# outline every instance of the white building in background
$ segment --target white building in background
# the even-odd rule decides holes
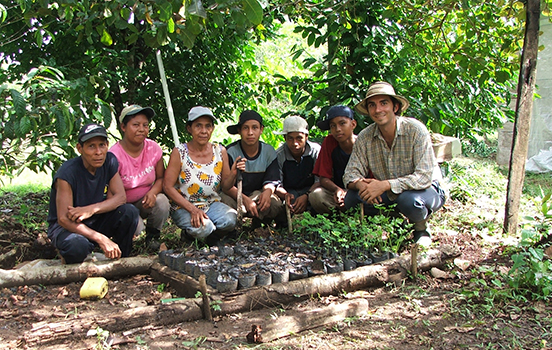
[[[536,77],[536,87],[535,92],[541,97],[534,100],[531,121],[526,168],[528,171],[541,172],[548,172],[552,171],[552,23],[549,18],[542,16],[540,23],[540,30],[542,34],[539,38],[539,46],[544,46],[544,49],[538,53]],[[497,159],[497,164],[507,166],[510,159],[512,140],[513,123],[507,123],[499,133],[499,139]]]

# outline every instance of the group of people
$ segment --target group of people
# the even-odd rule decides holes
[[[292,115],[284,119],[282,133],[284,141],[277,150],[260,140],[264,127],[262,116],[254,110],[242,111],[237,124],[228,126],[226,131],[241,138],[225,147],[210,140],[217,120],[209,108],[198,106],[189,110],[186,128],[192,139],[173,149],[166,169],[163,162],[161,146],[148,138],[149,126],[156,113],[151,108],[134,105],[124,108],[118,119],[123,138],[109,149],[107,130],[99,124],[87,124],[79,132],[77,148],[80,156],[64,163],[54,177],[51,192],[48,236],[66,263],[80,263],[98,245],[107,257],[113,259],[129,256],[134,238],[145,228],[147,243],[157,248],[160,232],[169,215],[185,237],[200,239],[228,234],[236,229],[238,209],[258,222],[274,222],[278,227],[287,225],[285,205],[293,215],[308,211],[321,214],[363,205],[366,214],[377,213],[376,205],[392,205],[414,225],[414,241],[426,245],[432,242],[426,224],[430,215],[445,204],[445,194],[439,182],[440,172],[434,156],[429,131],[420,121],[400,115],[409,107],[408,99],[396,94],[392,86],[384,81],[370,84],[365,98],[355,106],[357,112],[370,117],[374,122],[355,136],[354,131],[357,125],[352,108],[340,105],[330,107],[317,127],[330,132],[320,145],[309,140],[309,125],[302,117]],[[241,201],[238,200],[238,178],[242,186]]]

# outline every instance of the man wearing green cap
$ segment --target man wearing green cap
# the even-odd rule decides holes
[[[425,125],[415,119],[400,116],[409,106],[408,99],[396,94],[392,85],[385,82],[375,82],[369,86],[366,98],[354,107],[359,113],[370,116],[374,123],[359,133],[343,178],[344,183],[350,190],[345,199],[347,209],[362,201],[369,213],[374,212],[373,204],[397,205],[397,209],[414,225],[414,241],[422,245],[429,245],[432,241],[426,226],[429,216],[445,204],[445,192],[440,186],[439,180],[441,177],[440,170],[435,159],[430,135]],[[367,178],[371,170],[374,178]]]

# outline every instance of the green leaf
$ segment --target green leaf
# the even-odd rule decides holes
[[[67,122],[67,121],[62,111],[58,108],[56,108],[54,112],[56,119],[55,117],[55,122],[54,124],[56,132],[58,138],[66,138],[69,133]]]
[[[247,18],[241,11],[233,10],[231,13],[232,20],[233,19],[236,23],[237,25],[243,27],[245,24],[245,20],[246,22]]]
[[[30,118],[27,116],[23,116],[20,121],[19,132],[19,137],[25,137],[32,129],[32,123],[31,118]]]
[[[186,28],[183,28],[180,33],[179,37],[182,42],[188,49],[192,49],[193,48],[196,36],[191,31]]]
[[[101,106],[101,111],[103,118],[103,124],[105,128],[109,128],[111,124],[112,120],[112,111],[110,107],[106,104],[102,103]]]
[[[167,22],[172,16],[173,10],[172,12],[172,7],[171,3],[167,2],[165,2],[160,5],[159,6],[159,19],[164,22]]]
[[[21,118],[25,115],[26,109],[26,102],[24,98],[19,91],[15,90],[16,89],[11,89],[10,92],[12,98],[15,111],[17,116]]]
[[[166,26],[161,26],[163,27],[159,27],[156,35],[157,43],[161,46],[165,45],[167,42],[168,37],[167,28]]]
[[[221,13],[217,12],[215,12],[212,14],[212,18],[216,25],[220,28],[224,27],[224,18]]]
[[[171,18],[169,18],[169,20],[167,24],[167,28],[169,33],[171,33],[171,34],[175,32],[175,23],[173,19]]]
[[[497,82],[499,83],[503,83],[507,82],[510,78],[510,74],[508,71],[502,70],[501,71],[497,71],[495,74]]]
[[[245,13],[248,20],[255,25],[257,25],[261,23],[263,18],[263,10],[261,6],[257,0],[243,0],[242,3],[243,10]]]
[[[101,40],[102,43],[107,46],[111,46],[113,44],[113,40],[110,34],[104,29],[102,33]]]
[[[43,43],[43,35],[41,30],[37,30],[35,33],[35,38],[37,46],[41,47]]]

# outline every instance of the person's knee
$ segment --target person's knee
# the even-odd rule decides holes
[[[426,220],[429,214],[425,201],[421,197],[405,192],[397,199],[397,209],[404,215],[409,219],[409,221],[414,223]]]
[[[230,211],[220,218],[219,222],[217,222],[216,229],[223,231],[231,231],[235,229],[237,222],[237,213],[234,211]]]
[[[358,191],[349,189],[346,193],[344,200],[344,205],[346,210],[350,209],[350,208],[354,207],[363,202],[358,193]]]
[[[165,194],[161,193],[160,192],[157,196],[155,205],[160,213],[168,213],[170,209],[170,204],[169,200]]]
[[[314,211],[320,214],[326,213],[330,213],[331,211],[331,207],[332,207],[326,200],[326,195],[323,188],[319,187],[312,191],[309,195],[309,201]]]
[[[58,243],[57,247],[61,255],[65,260],[67,264],[81,263],[93,249],[93,244],[87,239],[85,237],[78,234],[72,234],[62,241]]]
[[[139,209],[133,205],[129,203],[127,203],[122,205],[117,208],[117,211],[122,220],[129,223],[137,223],[140,216]]]
[[[198,239],[203,239],[207,237],[213,232],[214,232],[216,228],[212,221],[208,220],[201,226],[196,228],[197,227],[190,227],[186,229],[186,232],[192,237]]]

